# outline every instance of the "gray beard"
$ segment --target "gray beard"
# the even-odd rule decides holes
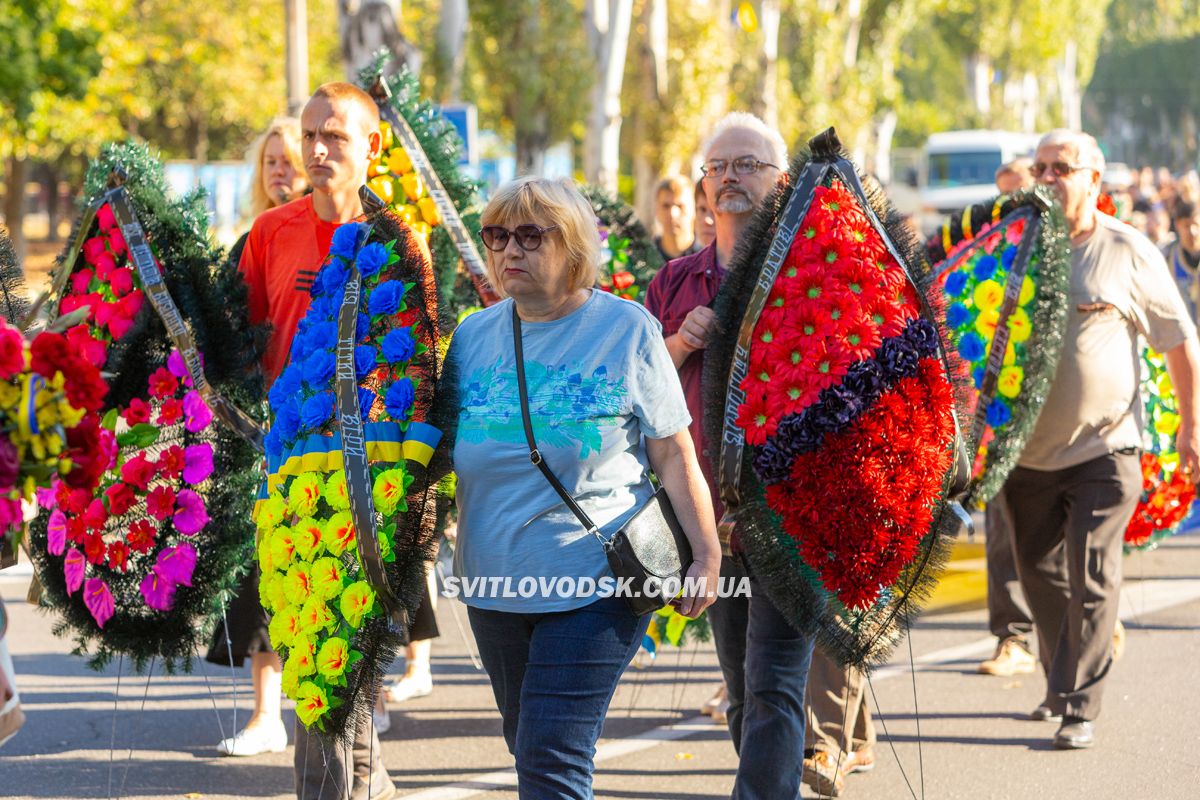
[[[731,192],[721,196],[717,199],[716,206],[717,210],[726,213],[739,214],[748,212],[753,209],[753,204],[747,196],[740,193]]]

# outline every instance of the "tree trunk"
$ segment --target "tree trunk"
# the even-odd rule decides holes
[[[548,121],[546,112],[540,112],[525,120],[525,125],[519,125],[515,134],[516,156],[516,176],[533,175],[541,175],[544,169],[545,155],[549,146]]]
[[[405,40],[398,28],[401,6],[400,0],[338,0],[338,16],[341,52],[348,82],[357,83],[359,71],[371,64],[377,51],[385,48],[393,57],[387,68],[388,72],[395,72],[405,65],[415,74],[420,70],[420,52]]]
[[[60,221],[60,199],[59,192],[60,172],[51,161],[44,166],[43,181],[46,191],[48,229],[46,241],[50,243],[57,243],[60,239],[58,230]]]
[[[778,47],[780,20],[780,0],[762,0],[759,20],[763,37],[763,46],[759,56],[759,96],[755,111],[767,125],[773,128],[778,128]]]
[[[309,84],[308,61],[306,0],[285,0],[285,10],[286,26],[285,71],[287,90],[287,103],[288,113],[298,117],[309,96],[310,89]]]
[[[4,218],[18,263],[23,263],[26,249],[26,242],[23,229],[25,206],[25,189],[28,172],[28,163],[25,158],[13,155],[9,157],[6,172],[6,191],[4,203]]]
[[[437,47],[438,73],[443,85],[439,90],[446,99],[453,102],[461,100],[463,75],[465,60],[465,39],[469,16],[468,0],[443,0],[438,26]]]
[[[969,84],[973,105],[980,116],[986,118],[990,113],[991,108],[990,99],[990,62],[985,56],[976,55],[968,59]]]
[[[874,174],[885,187],[892,182],[891,156],[892,143],[898,120],[897,112],[889,109],[883,115],[876,127],[875,135]]]
[[[585,147],[585,173],[589,181],[616,193],[619,164],[619,144],[621,120],[620,96],[623,79],[632,12],[632,0],[588,0],[586,21],[590,44],[595,61],[598,78],[592,90],[592,107],[588,119]]]
[[[207,162],[208,156],[209,140],[207,124],[207,120],[201,113],[192,118],[192,123],[188,132],[189,148],[192,157],[197,163],[202,164]]]

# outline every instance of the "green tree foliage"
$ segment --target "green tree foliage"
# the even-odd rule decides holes
[[[100,60],[94,48],[99,34],[70,5],[59,0],[0,0],[0,109],[19,120],[27,119],[34,110],[35,98],[40,94],[50,93],[61,96],[80,97],[100,67]]]
[[[468,75],[464,95],[478,106],[481,126],[501,131],[516,143],[518,173],[539,172],[546,148],[567,138],[581,139],[593,69],[582,23],[582,5],[575,0],[471,0],[471,25],[468,37]]]

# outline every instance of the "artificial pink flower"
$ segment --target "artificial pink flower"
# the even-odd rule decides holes
[[[188,489],[183,489],[179,491],[177,499],[178,509],[174,516],[173,521],[176,529],[185,535],[195,535],[210,521],[202,498],[196,493]]]
[[[86,560],[84,554],[73,546],[67,553],[64,559],[64,573],[67,592],[69,596],[79,589],[83,582],[86,565]]]
[[[127,424],[132,427],[137,424],[144,423],[148,423],[150,419],[151,409],[149,405],[142,399],[136,397],[131,399],[129,404],[123,415]]]
[[[168,582],[190,586],[192,585],[192,577],[197,559],[196,549],[189,542],[184,542],[172,547],[167,548],[160,552],[153,571]]]
[[[105,492],[108,502],[109,513],[114,516],[124,515],[137,501],[132,486],[122,482],[118,482],[109,487]]]
[[[147,459],[144,453],[139,452],[138,454],[124,463],[121,468],[121,476],[123,481],[145,491],[148,484],[155,476],[157,469],[155,464]]]
[[[155,572],[148,573],[140,584],[139,589],[145,601],[147,606],[158,611],[166,612],[173,608],[177,584],[165,579]]]
[[[179,477],[186,465],[185,450],[178,445],[171,445],[162,452],[156,462],[160,475],[167,480],[173,480]]]
[[[90,285],[93,275],[93,270],[85,268],[74,273],[71,278],[72,291],[77,295],[82,295],[87,294],[90,290]]]
[[[214,470],[213,459],[213,450],[211,444],[207,443],[188,446],[185,450],[185,466],[182,473],[184,481],[191,485],[199,484],[210,476]]]
[[[173,513],[176,499],[174,489],[166,486],[159,486],[150,492],[146,499],[147,512],[156,519],[160,521],[164,520]]]
[[[158,413],[157,425],[161,426],[165,426],[173,424],[179,420],[183,414],[182,402],[176,398],[167,398],[162,403]]]
[[[83,245],[82,250],[86,263],[94,265],[101,256],[107,254],[107,241],[105,237],[97,236],[86,239]]]
[[[110,279],[111,274],[117,267],[114,256],[110,253],[106,251],[99,254],[94,261],[90,262],[95,268],[95,276],[103,283],[108,283]]]
[[[66,334],[67,340],[72,349],[95,367],[103,367],[107,359],[107,349],[108,345],[106,341],[94,338],[87,325],[78,325],[69,329]]]
[[[178,387],[178,380],[166,367],[160,367],[152,373],[149,379],[149,392],[152,397],[159,398],[164,398],[174,394]]]
[[[106,623],[114,614],[115,606],[111,592],[107,584],[99,578],[92,578],[86,582],[83,596],[85,604],[100,628],[103,628]]]
[[[109,513],[106,509],[103,503],[99,498],[95,498],[89,504],[83,515],[83,519],[86,526],[89,530],[101,531],[104,527],[109,517]]]
[[[181,353],[176,349],[170,353],[167,362],[167,368],[177,377],[184,381],[185,386],[192,387],[193,383],[190,373],[184,360]],[[201,366],[203,366],[204,361],[202,353],[200,356]]]
[[[117,256],[123,256],[127,254],[127,249],[125,240],[119,227],[114,227],[108,233],[108,244],[113,253]]]
[[[133,275],[132,270],[127,267],[123,267],[113,270],[109,277],[109,282],[115,297],[120,298],[128,294],[133,289]]]
[[[8,379],[24,370],[25,364],[24,353],[25,349],[24,338],[16,328],[5,325],[0,330],[0,379]]]
[[[212,413],[197,390],[192,390],[183,398],[183,407],[186,420],[185,427],[189,432],[197,433],[207,428],[212,421]]]

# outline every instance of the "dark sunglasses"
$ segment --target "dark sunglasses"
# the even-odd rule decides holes
[[[1051,170],[1056,177],[1064,177],[1076,171],[1085,170],[1091,170],[1095,168],[1086,165],[1072,164],[1062,161],[1056,161],[1050,164],[1039,162],[1035,163],[1030,169],[1031,174],[1036,178],[1042,177],[1047,170]]]
[[[503,226],[493,225],[484,226],[479,233],[485,247],[494,252],[501,252],[507,247],[510,237],[514,238],[517,244],[522,250],[529,251],[537,250],[541,245],[546,234],[557,229],[558,226],[541,227],[533,224],[521,224],[511,231]]]

